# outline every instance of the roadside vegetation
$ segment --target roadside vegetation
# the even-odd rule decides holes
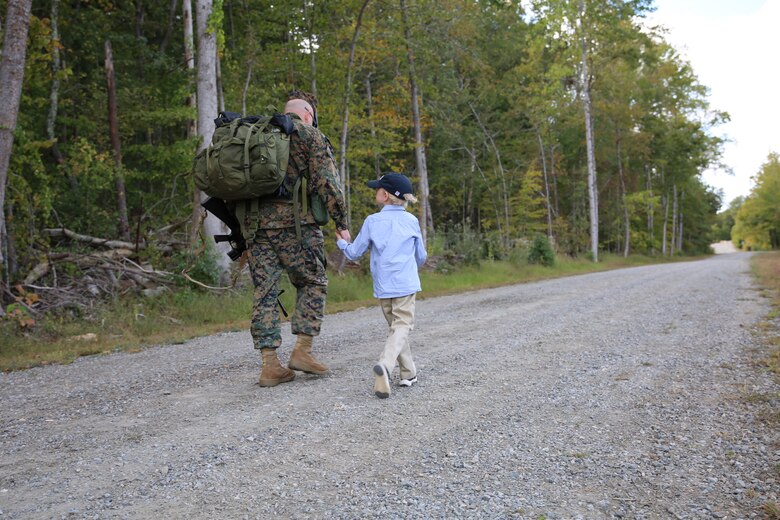
[[[81,356],[122,351],[138,351],[149,345],[180,343],[192,338],[222,332],[248,329],[252,300],[251,284],[244,272],[234,288],[226,291],[210,291],[197,288],[186,288],[166,292],[153,298],[123,297],[103,305],[88,316],[47,316],[34,320],[21,304],[11,308],[8,316],[0,322],[0,369],[7,371],[55,363],[68,363]],[[668,258],[634,255],[627,257],[606,254],[598,264],[584,258],[557,257],[552,266],[529,262],[527,256],[467,263],[463,257],[443,256],[431,257],[431,265],[421,273],[423,290],[420,299],[449,294],[584,273],[672,261]],[[336,313],[376,304],[372,294],[372,281],[365,264],[350,269],[344,274],[330,273],[327,313]],[[285,277],[280,299],[286,310],[291,311],[294,306],[294,290]],[[533,260],[536,256],[533,248],[528,252]],[[34,301],[34,293],[28,293],[26,297]],[[248,343],[236,348],[252,348]],[[545,255],[547,246],[542,246]]]
[[[780,382],[780,251],[757,253],[753,258],[752,267],[753,273],[761,288],[762,294],[770,300],[771,306],[770,311],[758,325],[755,330],[762,344],[767,346],[767,354],[764,361],[769,370],[773,373],[776,379]],[[777,428],[780,424],[780,402],[777,395],[767,395],[749,396],[753,402],[761,403],[761,409],[758,416],[773,428]],[[763,503],[762,511],[767,519],[780,519],[780,505],[774,501]],[[776,466],[776,476],[780,475],[780,466]]]
[[[760,253],[754,256],[752,265],[754,274],[762,288],[762,294],[770,299],[772,308],[769,313],[758,326],[758,332],[764,341],[771,349],[766,363],[776,376],[780,379],[780,278],[780,251]]]

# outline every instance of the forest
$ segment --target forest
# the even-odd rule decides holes
[[[105,0],[2,0],[0,6],[3,48],[0,79],[3,113],[0,117],[0,249],[4,303],[51,287],[94,294],[169,283],[185,268],[193,279],[209,284],[226,268],[224,254],[205,254],[202,214],[190,172],[197,149],[208,144],[218,112],[225,110],[258,115],[282,108],[290,90],[299,89],[316,94],[320,129],[330,138],[349,207],[353,235],[375,206],[366,182],[389,170],[405,173],[414,181],[420,203],[410,209],[418,214],[431,251],[454,251],[464,257],[506,259],[539,236],[546,237],[559,255],[586,256],[597,262],[600,253],[670,255],[707,253],[722,195],[702,181],[700,173],[720,165],[723,142],[712,130],[729,116],[708,104],[708,88],[699,82],[694,70],[664,38],[664,30],[645,21],[653,3],[646,0],[445,0],[170,0],[166,2]]]

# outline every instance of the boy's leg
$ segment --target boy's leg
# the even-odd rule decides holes
[[[407,380],[413,379],[417,373],[415,364],[412,355],[408,334],[404,345],[398,357],[399,368],[400,372],[400,378]],[[402,301],[398,304],[407,308],[411,315],[412,319],[410,330],[413,330],[415,309],[415,299],[416,295],[414,294],[404,297]]]
[[[401,378],[408,378],[410,374],[414,375],[415,369],[408,341],[408,336],[414,325],[414,308],[415,294],[398,298],[380,299],[380,304],[384,315],[389,325],[389,333],[384,350],[380,358],[380,363],[386,367],[390,374],[398,359],[401,370]]]

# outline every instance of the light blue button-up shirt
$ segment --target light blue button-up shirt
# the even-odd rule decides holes
[[[427,256],[418,219],[401,206],[385,205],[380,212],[368,216],[355,240],[350,244],[340,238],[337,244],[347,258],[354,261],[363,255],[370,246],[370,268],[374,283],[374,298],[395,298],[413,294],[421,290],[418,268],[424,264]]]

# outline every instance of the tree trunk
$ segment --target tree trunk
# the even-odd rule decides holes
[[[64,159],[59,148],[55,130],[58,108],[60,85],[61,55],[60,54],[60,39],[58,27],[58,22],[59,0],[52,0],[50,15],[51,31],[51,38],[53,42],[51,69],[52,67],[52,83],[50,93],[50,103],[49,112],[46,123],[46,127],[47,137],[52,144],[51,149],[53,157],[58,164],[62,164]],[[76,188],[77,184],[74,176],[68,175],[72,190]]]
[[[225,110],[224,92],[223,85],[221,70],[221,60],[217,51],[215,62],[215,73],[217,90],[218,108],[219,112],[224,112]]]
[[[624,245],[623,256],[628,258],[630,250],[630,221],[626,198],[626,186],[622,162],[621,145],[621,140],[619,131],[618,130],[616,141],[616,152],[621,191],[620,196],[623,209]]]
[[[502,213],[504,233],[501,234],[503,245],[508,248],[509,238],[510,221],[509,200],[509,191],[506,181],[506,177],[501,158],[500,152],[492,136],[488,131],[474,107],[470,102],[469,106],[476,120],[486,139],[485,144],[485,148],[492,148],[496,157],[497,164],[499,171],[499,178],[501,182],[501,186],[502,190],[500,194],[500,198],[502,203]]]
[[[3,101],[3,108],[0,112],[0,262],[7,276],[7,232],[5,214],[5,195],[11,154],[13,146],[13,134],[16,126],[23,82],[29,21],[31,10],[31,0],[8,0],[6,21],[2,52],[0,59],[0,97]]]
[[[346,168],[346,157],[349,119],[349,102],[351,90],[352,72],[356,44],[362,23],[362,17],[369,1],[370,0],[364,0],[358,15],[350,46],[346,75],[344,97],[344,109],[342,121],[342,125],[339,142],[340,147],[339,154],[339,170],[342,186],[347,187]]]
[[[496,224],[499,236],[503,236],[503,230],[501,212],[497,200],[498,198],[494,191],[493,184],[486,177],[483,171],[479,165],[476,158],[476,152],[466,147],[466,151],[469,155],[471,159],[472,172],[475,168],[480,174],[490,195],[490,198],[493,203],[496,221]],[[478,216],[477,221],[481,229],[481,216]],[[479,204],[476,209],[479,213]]]
[[[145,16],[145,13],[143,4],[143,0],[136,0],[136,17],[135,34],[137,39],[141,39],[143,36],[143,28]]]
[[[684,230],[683,221],[683,208],[684,194],[684,190],[680,190],[679,202],[678,209],[679,207],[678,225],[677,240],[678,238],[677,248],[678,252],[682,252],[683,236],[683,228]]]
[[[171,0],[170,5],[168,23],[165,34],[161,42],[159,49],[160,53],[164,54],[170,41],[174,26],[178,4],[178,0]]]
[[[653,199],[652,170],[648,165],[645,165],[646,173],[647,206],[647,224],[648,234],[651,246],[651,253],[655,254],[654,241],[654,206]]]
[[[17,253],[16,248],[16,243],[14,235],[9,234],[7,238],[7,270],[8,280],[14,280],[19,270]],[[13,221],[14,215],[14,208],[13,204],[9,204],[7,208],[8,218],[9,221]],[[0,317],[2,314],[3,308],[0,304]]]
[[[192,0],[183,0],[182,7],[183,28],[184,40],[184,59],[186,67],[191,75],[195,69],[194,50],[193,23]],[[200,190],[194,186],[192,197],[192,211],[190,219],[189,232],[189,242],[191,247],[194,248],[197,242],[201,216],[204,210],[200,205],[202,196]],[[187,133],[187,137],[191,139],[197,137],[197,120],[190,120],[186,122]],[[188,107],[196,108],[196,97],[195,93],[191,93],[187,98],[186,103]]]
[[[553,193],[554,201],[553,206],[554,210],[554,214],[556,218],[559,213],[559,201],[557,183],[557,177],[555,167],[556,162],[555,159],[555,150],[556,146],[554,144],[550,149],[550,169],[553,187]]]
[[[676,249],[676,245],[677,241],[676,238],[677,228],[678,206],[678,197],[677,193],[676,184],[673,184],[673,196],[672,219],[672,234],[670,242],[670,256],[674,256]]]
[[[540,149],[540,157],[542,164],[543,174],[545,189],[545,198],[547,209],[548,238],[552,244],[553,239],[552,216],[552,211],[550,197],[550,191],[548,179],[547,166],[544,145],[541,134],[537,128],[537,137]]]
[[[667,251],[667,228],[669,209],[669,199],[668,192],[662,196],[662,204],[664,211],[664,217],[662,229],[662,255],[666,257]]]
[[[311,94],[316,98],[317,93],[316,82],[316,55],[314,45],[314,14],[309,10],[308,5],[310,1],[312,2],[312,8],[313,6],[313,0],[307,0],[303,0],[304,17],[308,23],[309,52],[310,56],[311,80]]]
[[[217,115],[218,109],[216,70],[217,51],[216,36],[215,32],[209,32],[208,22],[213,10],[212,0],[197,0],[197,15],[196,19],[197,35],[197,95],[198,117],[198,135],[201,139],[199,144],[198,151],[205,149],[210,143],[215,129],[214,119]],[[209,240],[212,235],[226,234],[226,228],[216,217],[210,215],[204,220],[203,229]],[[221,270],[223,279],[229,270],[229,259],[226,254],[230,244],[224,243],[214,245],[219,253],[216,258],[218,266]],[[207,198],[203,192],[199,193],[200,202]]]
[[[379,153],[377,152],[376,139],[376,127],[374,119],[373,104],[371,82],[371,72],[366,76],[365,83],[366,87],[367,103],[368,116],[370,127],[370,133],[373,145],[373,152],[375,176],[378,179],[381,175],[381,171]]]
[[[125,181],[122,168],[121,143],[119,134],[116,93],[116,83],[111,42],[107,39],[104,44],[105,54],[105,67],[107,84],[109,133],[112,146],[115,169],[115,186],[119,219],[119,233],[123,240],[130,240],[129,225],[126,197]]]
[[[247,67],[247,73],[244,85],[242,92],[242,116],[247,117],[247,107],[246,103],[248,94],[248,90],[251,84],[252,75],[253,71],[253,62],[250,62]]]
[[[462,178],[462,190],[464,195],[461,219],[461,229],[464,234],[466,231],[471,213],[472,197],[472,184],[471,180],[474,176],[476,169],[476,158],[470,154],[470,165],[469,172],[464,174]]]
[[[415,151],[416,167],[419,178],[420,212],[421,217],[423,241],[427,244],[427,238],[428,232],[433,232],[433,224],[432,213],[429,207],[429,190],[425,148],[422,136],[420,113],[414,56],[410,31],[407,8],[404,0],[400,0],[400,6],[407,50],[407,57],[408,61],[415,140]]]
[[[590,220],[591,250],[594,262],[598,262],[599,224],[597,177],[595,157],[595,147],[592,114],[592,106],[590,94],[590,80],[587,59],[587,43],[584,31],[584,0],[579,0],[580,38],[582,51],[581,56],[583,105],[586,131],[587,160],[588,170],[588,188],[590,208]]]

